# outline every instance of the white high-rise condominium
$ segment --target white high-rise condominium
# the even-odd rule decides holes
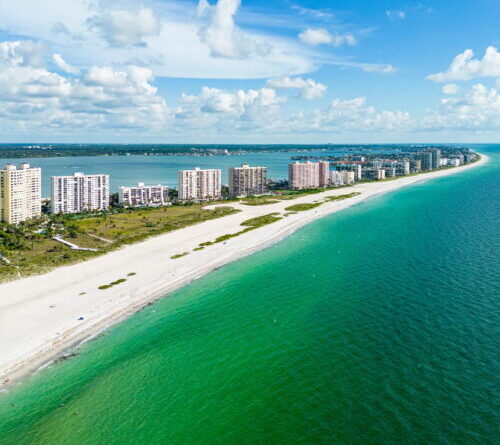
[[[137,186],[128,187],[122,186],[119,190],[119,203],[126,206],[162,206],[168,204],[168,187],[163,185],[146,185],[143,183],[138,183]]]
[[[75,173],[71,176],[56,176],[51,178],[51,203],[52,213],[79,213],[85,211],[106,210],[109,206],[109,175],[100,174],[92,175],[85,175],[82,173]]]
[[[267,167],[258,167],[260,166],[251,167],[247,164],[242,164],[242,167],[233,167],[229,168],[228,176],[229,186],[229,195],[238,197],[252,195],[261,195],[267,193]]]
[[[7,164],[4,169],[0,170],[0,220],[12,224],[16,224],[28,219],[41,216],[41,169],[30,167],[28,163],[23,163],[18,170],[15,165]]]
[[[217,199],[221,197],[221,169],[204,169],[196,168],[192,170],[178,170],[178,187],[179,199],[185,201],[199,201],[213,199]]]

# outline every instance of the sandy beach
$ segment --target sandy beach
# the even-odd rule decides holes
[[[15,382],[79,344],[93,337],[103,330],[129,316],[150,302],[169,293],[223,265],[270,245],[317,218],[337,212],[380,194],[431,179],[460,173],[486,163],[488,158],[484,154],[479,162],[460,167],[400,178],[392,181],[363,183],[347,188],[335,189],[289,201],[257,206],[235,203],[221,204],[238,208],[241,212],[167,233],[84,262],[59,268],[47,274],[25,278],[0,285],[0,390]],[[329,201],[316,208],[289,215],[276,222],[198,251],[192,251],[201,243],[214,240],[219,236],[242,231],[241,221],[275,212],[282,216],[288,212],[284,209],[294,204],[320,201],[325,197],[359,192],[357,196],[341,201]],[[103,290],[98,287],[123,278],[127,281]],[[190,254],[176,259],[170,257],[185,252]]]

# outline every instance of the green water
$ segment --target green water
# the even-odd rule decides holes
[[[497,416],[499,377],[499,351],[500,239],[500,146],[483,147],[493,159],[487,166],[397,191],[310,224],[277,245],[221,269],[154,304],[80,349],[80,356],[44,370],[0,398],[0,444],[46,444],[329,444],[370,445],[374,444],[485,445],[498,443]]]

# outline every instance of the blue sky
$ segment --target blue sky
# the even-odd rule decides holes
[[[500,141],[500,2],[491,0],[378,1],[144,0],[64,0],[0,0],[0,142],[47,142],[278,143],[463,142],[496,142]]]

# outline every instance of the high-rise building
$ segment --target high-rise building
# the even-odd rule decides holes
[[[436,169],[440,167],[441,151],[441,150],[436,148],[431,150],[432,156],[432,169]]]
[[[324,161],[314,162],[308,161],[304,163],[300,163],[298,161],[289,165],[289,187],[292,189],[303,189],[325,187],[328,185],[330,179],[329,170],[329,162]]]
[[[168,187],[164,185],[146,185],[143,183],[138,183],[137,186],[127,187],[122,185],[119,190],[119,203],[125,206],[161,206],[169,204],[168,199]]]
[[[410,161],[410,171],[415,173],[421,171],[421,160],[419,159],[413,159],[411,160]]]
[[[396,174],[401,176],[402,175],[408,175],[410,172],[410,161],[406,160],[401,160],[396,162]]]
[[[426,151],[422,151],[424,152],[421,152],[416,155],[416,159],[420,160],[421,162],[421,171],[427,171],[432,169],[433,167],[433,156],[432,152]]]
[[[41,169],[32,167],[28,163],[23,163],[18,170],[15,165],[7,164],[3,170],[0,170],[0,220],[12,224],[16,224],[28,219],[41,216]]]
[[[267,193],[267,167],[260,167],[258,166],[252,167],[247,164],[242,164],[241,167],[233,167],[229,168],[228,176],[229,186],[229,192],[231,196],[239,197],[253,195],[261,195]]]
[[[319,164],[319,187],[327,187],[329,184],[329,166],[330,168],[329,162],[320,160],[318,164]]]
[[[92,175],[87,175],[79,172],[69,176],[57,176],[51,177],[51,209],[52,213],[80,213],[84,211],[88,211],[105,210],[109,208],[109,175],[100,174]]]
[[[192,170],[178,170],[178,185],[179,199],[185,201],[199,201],[213,199],[217,199],[221,197],[221,169],[204,169],[196,168]]]

